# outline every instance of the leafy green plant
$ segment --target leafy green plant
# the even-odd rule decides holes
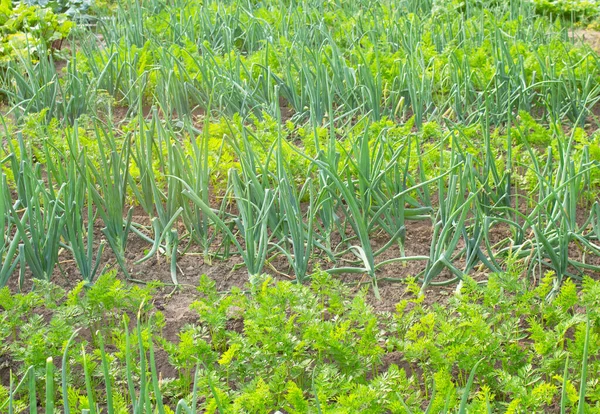
[[[13,1],[5,0],[0,5],[0,32],[1,36],[0,45],[0,73],[13,61],[22,58],[43,58],[45,50],[51,49],[53,43],[65,39],[69,34],[73,26],[65,15],[54,13],[52,10],[20,2],[13,5]]]
[[[27,0],[25,3],[31,6],[38,6],[44,8],[50,8],[56,13],[63,13],[71,18],[80,18],[85,17],[86,13],[93,4],[93,0]]]

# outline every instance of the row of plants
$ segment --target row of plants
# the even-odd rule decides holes
[[[563,0],[533,0],[538,13],[571,19],[575,21],[582,21],[585,23],[592,21],[600,15],[600,4],[595,0],[583,0],[579,1]]]
[[[292,277],[302,284],[317,265],[332,274],[352,273],[369,275],[376,295],[378,275],[382,268],[412,261],[422,262],[422,270],[416,275],[423,286],[455,283],[474,271],[500,272],[511,257],[524,261],[529,279],[539,278],[548,269],[557,272],[556,289],[565,276],[581,280],[584,274],[599,271],[600,239],[599,169],[598,136],[588,137],[577,128],[568,135],[541,127],[525,115],[517,124],[496,132],[485,123],[475,127],[446,130],[429,123],[421,132],[411,133],[412,123],[400,126],[386,119],[375,124],[366,119],[311,130],[275,119],[260,121],[254,126],[223,118],[217,123],[205,122],[201,132],[190,120],[178,124],[161,118],[156,109],[148,119],[140,115],[123,136],[98,120],[92,120],[85,126],[55,130],[35,124],[8,139],[3,162],[1,216],[3,266],[0,270],[0,286],[14,279],[21,287],[28,277],[50,281],[61,253],[71,255],[83,280],[91,284],[104,268],[103,252],[107,244],[120,270],[129,280],[131,264],[126,258],[128,240],[135,236],[148,244],[147,254],[137,257],[135,265],[161,255],[170,263],[171,283],[178,285],[177,258],[195,248],[208,261],[240,255],[251,280],[264,272],[266,263],[279,255],[287,260]],[[407,223],[416,220],[430,222],[433,230],[429,255],[406,255]],[[133,205],[138,205],[144,214],[133,220]],[[93,231],[98,219],[102,223],[100,235]],[[371,243],[376,235],[384,243]],[[500,241],[493,236],[504,231]],[[542,146],[531,143],[542,139]]]
[[[508,273],[494,274],[485,287],[468,278],[443,304],[425,305],[418,283],[407,281],[405,294],[394,312],[377,312],[366,302],[366,289],[354,293],[324,272],[313,275],[310,287],[284,282],[275,283],[267,276],[244,292],[238,288],[224,294],[217,291],[214,282],[205,277],[200,278],[199,297],[191,306],[197,321],[182,327],[177,338],[164,338],[163,331],[169,321],[149,305],[156,287],[128,288],[110,274],[102,276],[94,287],[86,288],[83,283],[68,293],[51,284],[40,283],[34,293],[11,295],[6,288],[1,291],[0,353],[11,361],[10,383],[0,389],[0,409],[7,413],[44,411],[125,413],[266,412],[281,410],[291,413],[320,412],[369,412],[374,413],[465,412],[594,412],[600,404],[598,377],[600,283],[586,277],[580,293],[574,283],[567,281],[551,304],[545,298],[553,288],[554,275],[548,273],[534,289],[521,277],[519,268]],[[171,376],[163,376],[166,365],[157,368],[157,355],[168,358]],[[62,359],[60,370],[54,363]]]
[[[182,117],[195,111],[217,109],[230,116],[234,114],[262,116],[264,112],[274,117],[281,106],[292,111],[295,117],[318,124],[335,112],[367,114],[373,119],[414,116],[418,128],[427,120],[451,119],[464,123],[477,122],[485,113],[496,123],[507,121],[511,114],[520,110],[539,112],[547,122],[566,119],[583,123],[599,97],[599,58],[590,48],[572,38],[566,23],[539,17],[530,1],[467,1],[461,6],[446,2],[398,0],[390,4],[351,2],[302,2],[291,8],[279,1],[257,2],[223,1],[167,3],[157,0],[144,4],[119,3],[109,16],[99,19],[93,30],[81,25],[71,32],[68,43],[75,44],[65,68],[58,70],[43,45],[36,50],[37,60],[11,58],[9,68],[0,80],[0,87],[16,118],[48,108],[47,117],[70,123],[83,114],[97,113],[97,103],[107,95],[132,113],[144,106],[158,105],[164,115]]]

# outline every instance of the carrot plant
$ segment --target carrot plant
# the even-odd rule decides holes
[[[416,278],[403,284],[406,293],[394,312],[375,312],[367,301],[367,289],[351,294],[350,289],[323,272],[311,274],[312,286],[263,279],[246,293],[236,290],[223,294],[217,291],[215,283],[204,276],[200,283],[198,300],[190,306],[198,320],[182,329],[178,340],[161,335],[166,322],[159,313],[148,314],[145,300],[137,297],[138,292],[120,285],[110,292],[133,303],[125,308],[121,299],[107,309],[116,322],[111,331],[104,328],[95,334],[96,341],[88,344],[79,332],[85,319],[67,327],[59,323],[80,306],[76,301],[63,302],[54,292],[55,309],[48,309],[52,322],[39,322],[41,329],[50,329],[46,344],[27,343],[35,337],[31,332],[20,332],[16,341],[38,349],[39,357],[29,361],[9,383],[0,386],[0,410],[16,412],[28,407],[95,412],[145,411],[190,413],[206,411],[235,412],[259,407],[265,410],[358,410],[416,412],[425,409],[431,412],[491,412],[522,408],[541,411],[552,405],[583,413],[597,402],[597,385],[591,380],[598,371],[598,346],[594,339],[593,325],[597,317],[598,282],[587,277],[578,292],[573,282],[564,284],[552,303],[545,298],[553,288],[553,274],[546,274],[538,286],[532,286],[515,271],[493,275],[485,287],[466,277],[461,289],[449,294],[444,308],[425,304]],[[0,333],[31,318],[31,306],[44,306],[44,296],[56,289],[47,284],[45,290],[17,296],[0,289],[2,310]],[[180,378],[167,378],[159,371],[158,351],[165,352]],[[237,318],[245,325],[243,332],[234,332],[226,322]],[[82,304],[93,299],[102,292],[81,291]],[[11,357],[20,348],[3,345],[0,352]],[[134,306],[139,306],[133,329],[126,312],[132,312]],[[83,370],[74,369],[81,362]]]

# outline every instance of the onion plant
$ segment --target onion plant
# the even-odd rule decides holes
[[[6,87],[1,89],[8,97],[10,102],[13,106],[11,111],[18,119],[29,114],[44,112],[47,120],[54,118],[71,123],[81,115],[91,110],[96,90],[92,87],[90,74],[84,72],[80,72],[76,53],[74,51],[66,68],[66,73],[64,77],[60,77],[55,65],[54,59],[50,51],[40,46],[36,51],[39,56],[35,60],[32,55],[20,56],[18,60],[8,66],[6,77]]]
[[[0,268],[0,287],[4,287],[10,278],[19,262],[19,254],[18,249],[21,237],[26,237],[26,235],[21,236],[17,228],[12,222],[12,216],[9,212],[14,208],[8,185],[6,174],[2,173],[0,177],[1,184],[0,193],[0,257],[2,261],[2,265]],[[21,227],[24,226],[27,216],[23,215]]]
[[[42,58],[36,63],[31,55],[19,57],[18,63],[13,61],[6,69],[6,79],[1,92],[7,96],[12,106],[12,112],[18,119],[25,115],[45,111],[48,120],[56,116],[61,117],[60,98],[60,87],[53,59],[46,50],[42,49],[38,51]]]
[[[436,218],[428,262],[423,275],[422,289],[426,288],[446,267],[454,277],[447,283],[451,283],[463,277],[464,273],[453,264],[452,260],[463,234],[462,230],[466,224],[467,216],[477,197],[472,193],[465,195],[465,189],[462,185],[460,175],[452,174],[446,190],[443,183],[440,187],[440,197],[441,203]]]
[[[478,180],[479,176],[475,170],[473,158],[468,154],[466,157],[454,150],[455,144],[450,155],[450,169],[456,172],[451,174],[447,184],[441,179],[438,184],[439,198],[439,206],[434,225],[429,257],[422,279],[422,290],[431,284],[448,284],[464,278],[478,262],[484,265],[492,272],[500,271],[493,258],[488,258],[482,247],[486,234],[484,210],[479,194],[485,190]],[[434,281],[444,269],[450,271],[451,279],[442,281]],[[463,269],[458,268],[455,263],[456,259],[464,256],[465,262]],[[441,150],[441,165],[444,165],[444,150]]]
[[[22,135],[18,134],[18,152],[12,142],[8,144],[12,151],[11,163],[13,176],[16,181],[18,200],[14,206],[10,206],[9,213],[20,237],[19,254],[21,265],[21,278],[23,275],[25,262],[30,269],[34,278],[49,281],[53,274],[54,268],[58,259],[58,253],[65,217],[62,204],[63,185],[55,192],[51,175],[46,182],[42,179],[41,164],[34,164],[29,157]],[[19,160],[15,154],[20,154]]]
[[[93,180],[88,180],[88,189],[97,211],[105,226],[102,231],[115,255],[118,264],[125,275],[129,278],[130,276],[125,260],[125,251],[127,246],[128,236],[131,230],[133,214],[133,208],[126,209],[127,195],[127,190],[129,178],[131,151],[131,136],[127,136],[123,139],[121,150],[117,148],[116,139],[112,133],[101,128],[99,124],[95,122],[95,135],[98,146],[100,159],[100,166],[98,167],[88,159],[87,167]]]
[[[354,253],[363,265],[360,267],[343,269],[347,271],[364,272],[371,278],[371,280],[375,295],[379,298],[379,293],[375,276],[375,264],[373,252],[370,242],[368,227],[368,223],[365,219],[366,212],[361,208],[360,199],[358,199],[351,186],[335,171],[331,167],[328,163],[324,162],[320,159],[310,159],[311,162],[315,164],[320,174],[329,181],[325,189],[334,200],[346,203],[346,216],[356,234],[359,243],[350,246],[350,251]]]
[[[278,189],[275,185],[275,176],[270,172],[269,167],[273,161],[273,144],[267,149],[265,159],[261,161],[252,149],[251,139],[257,139],[251,136],[245,128],[242,129],[241,142],[234,136],[235,132],[230,124],[231,133],[230,142],[239,159],[241,167],[240,173],[235,167],[229,170],[228,181],[237,209],[237,216],[231,217],[243,239],[245,251],[243,255],[245,264],[251,277],[257,276],[261,273],[269,251],[274,249],[270,245],[270,241],[273,236],[281,233],[281,224],[282,220],[275,206]]]
[[[240,180],[239,173],[234,169],[230,169],[230,184],[234,187],[235,199],[240,213],[239,217],[222,218],[195,192],[189,184],[184,183],[185,188],[182,193],[192,201],[213,224],[227,236],[227,242],[233,243],[242,257],[251,279],[261,274],[267,255],[270,237],[267,224],[269,212],[273,206],[276,197],[271,190],[265,190],[262,205],[256,205],[249,197],[248,192]],[[231,227],[226,221],[232,221],[238,228],[243,239],[243,244],[239,242]]]
[[[286,245],[276,244],[280,251],[285,255],[293,269],[296,279],[300,283],[304,282],[308,274],[315,241],[314,233],[316,212],[319,208],[316,200],[313,182],[309,177],[298,192],[295,181],[291,178],[288,172],[289,167],[285,161],[283,154],[283,139],[279,130],[277,155],[278,204],[281,211],[282,223],[282,235]],[[308,202],[305,221],[301,203],[307,194]],[[288,240],[292,247],[291,251],[286,247]]]
[[[552,148],[548,147],[545,167],[540,165],[530,145],[525,141],[532,162],[529,167],[535,175],[537,182],[536,190],[537,194],[536,204],[532,211],[525,215],[519,213],[519,232],[523,234],[532,231],[535,239],[523,239],[521,243],[512,245],[499,251],[498,255],[510,253],[519,258],[527,258],[528,275],[532,275],[535,269],[549,268],[555,271],[557,276],[555,289],[551,292],[551,296],[557,292],[564,276],[580,278],[588,271],[600,271],[600,267],[585,262],[586,253],[600,255],[600,247],[592,233],[586,231],[586,227],[593,221],[594,213],[592,209],[588,218],[581,224],[577,219],[579,209],[578,202],[581,193],[590,182],[590,172],[598,167],[598,162],[590,159],[587,147],[579,152],[579,156],[575,155],[573,133],[569,138],[559,135],[556,155]],[[570,251],[571,246],[576,246],[581,253],[582,259],[575,259]],[[579,162],[574,161],[579,157]]]
[[[90,285],[99,274],[101,258],[105,245],[104,240],[99,243],[95,253],[94,227],[97,216],[97,211],[94,207],[92,194],[89,190],[90,186],[90,173],[88,168],[87,153],[79,141],[77,123],[72,133],[67,133],[67,139],[69,146],[69,155],[62,155],[69,160],[65,162],[64,172],[65,183],[64,192],[64,208],[65,222],[64,237],[67,246],[71,252],[84,281]]]
[[[353,155],[348,157],[347,181],[353,185],[367,215],[365,219],[369,222],[368,228],[370,232],[378,227],[388,234],[389,240],[387,244],[376,252],[375,255],[382,253],[391,245],[397,241],[400,248],[400,254],[404,257],[404,246],[406,234],[406,225],[405,220],[428,220],[432,212],[431,206],[426,206],[426,202],[421,202],[416,198],[422,196],[420,186],[410,173],[412,137],[408,137],[403,143],[391,142],[385,129],[374,139],[370,137],[369,128],[365,128],[364,132],[357,137],[357,141],[351,144]]]
[[[276,196],[273,191],[269,189],[265,189],[260,199],[260,205],[253,201],[251,192],[247,183],[243,182],[236,169],[230,169],[229,178],[233,191],[234,198],[239,212],[239,216],[233,219],[242,236],[244,243],[244,261],[251,279],[256,276],[260,275],[266,260],[271,236],[268,225],[271,210],[275,201]]]
[[[191,123],[189,119],[184,119],[184,134],[190,142],[187,152],[184,145],[179,145],[177,140],[172,148],[174,161],[171,167],[173,176],[178,177],[191,186],[194,192],[205,204],[209,206],[209,188],[211,184],[211,174],[212,170],[209,164],[209,116],[204,119],[204,127],[202,131],[198,131]],[[181,215],[183,223],[190,235],[190,242],[195,242],[201,247],[205,261],[210,261],[209,256],[210,246],[217,232],[211,233],[210,222],[208,218],[196,204],[192,203],[186,198],[182,203],[183,210]]]
[[[176,168],[178,160],[175,155],[173,139],[164,128],[155,108],[152,123],[148,128],[140,112],[139,116],[139,126],[133,158],[140,173],[140,191],[133,182],[131,186],[138,200],[142,201],[141,205],[152,220],[152,227],[154,231],[153,246],[147,254],[136,262],[138,264],[148,260],[161,249],[172,264],[170,266],[171,278],[174,284],[178,284],[176,263],[178,254],[179,239],[177,230],[174,225],[182,212],[181,181],[170,175],[169,168]],[[160,177],[165,177],[167,189],[164,193],[161,182]],[[158,174],[154,171],[158,168]],[[132,229],[137,232],[134,226]]]

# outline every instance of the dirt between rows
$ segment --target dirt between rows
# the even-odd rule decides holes
[[[175,320],[180,320],[191,302],[197,297],[196,290],[200,276],[205,275],[214,280],[219,291],[225,293],[233,287],[246,288],[249,282],[247,270],[241,258],[231,246],[232,255],[225,260],[213,257],[206,259],[199,246],[193,245],[187,251],[177,257],[177,278],[180,286],[172,296],[173,291],[169,261],[163,254],[157,254],[141,264],[134,263],[144,257],[152,245],[135,234],[130,232],[126,251],[126,259],[131,278],[143,283],[157,281],[164,282],[167,286],[159,291],[155,299],[155,304],[163,308],[168,321],[170,313],[176,314]],[[406,239],[404,247],[406,256],[429,256],[432,234],[431,221],[406,221]],[[69,251],[62,249],[59,255],[59,260],[54,272],[52,282],[67,290],[76,286],[82,280],[76,265]],[[377,300],[371,290],[369,297],[374,307],[379,310],[393,310],[396,304],[404,295],[404,284],[395,282],[379,281],[378,285],[382,300]],[[392,278],[399,279],[415,276],[424,269],[426,264],[424,260],[391,264],[379,269],[377,275],[379,279]],[[268,258],[263,271],[277,281],[288,281],[295,280],[293,270],[284,256],[281,254]],[[344,274],[335,276],[354,286],[356,290],[365,285],[370,285],[370,279],[364,274]],[[106,245],[102,258],[102,265],[107,269],[117,269],[120,277],[124,277],[110,248]],[[395,244],[375,259],[377,263],[400,256],[399,246]],[[427,295],[433,302],[453,290],[452,286],[448,288],[431,288]],[[372,247],[375,251],[387,243],[388,238],[382,234],[374,234],[371,241]],[[313,264],[324,270],[333,267],[325,255],[321,256],[315,255]],[[101,232],[102,223],[99,219],[95,224],[95,243],[104,238]],[[149,225],[148,216],[134,215],[133,219],[136,223]],[[9,280],[9,287],[14,293],[19,290],[16,277]],[[32,283],[31,278],[26,277],[22,290],[27,291],[31,289]],[[180,252],[188,244],[186,239],[179,244]],[[185,229],[181,225],[178,230],[180,235],[185,233]],[[346,260],[356,259],[352,254],[345,257]],[[211,251],[219,247],[219,241]],[[27,270],[27,276],[31,276]]]

